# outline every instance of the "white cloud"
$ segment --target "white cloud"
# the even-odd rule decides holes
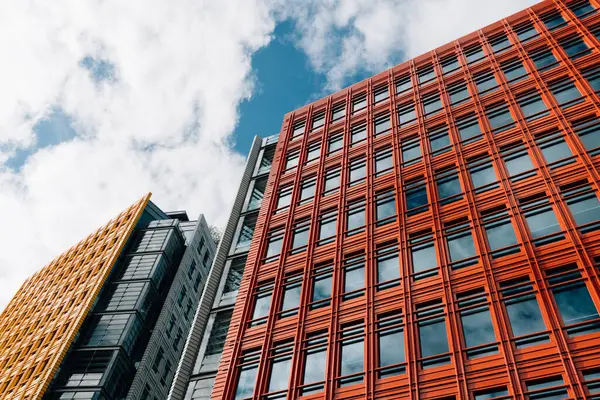
[[[313,67],[327,76],[328,85],[327,90],[339,90],[358,69],[375,74],[404,60],[417,56],[510,15],[534,4],[538,0],[515,0],[493,1],[469,0],[296,0],[284,14],[295,21],[299,31],[298,44],[307,54]]]
[[[244,162],[243,157],[230,149],[231,134],[237,122],[237,105],[251,94],[250,61],[252,53],[269,42],[275,23],[267,4],[260,0],[226,1],[162,0],[64,0],[52,2],[36,0],[25,2],[14,1],[0,3],[0,53],[3,59],[0,69],[0,161],[7,161],[17,148],[33,150],[32,154],[18,172],[0,165],[0,203],[3,208],[3,227],[0,231],[0,310],[25,278],[148,191],[154,192],[153,200],[164,210],[186,208],[192,218],[203,211],[210,223],[223,224],[229,211]],[[69,141],[36,151],[34,125],[49,114],[57,107],[72,119],[77,136]],[[81,62],[86,56],[115,72],[111,80],[98,79]]]

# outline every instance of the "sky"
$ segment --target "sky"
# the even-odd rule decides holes
[[[285,113],[459,37],[536,3],[532,0],[280,0],[112,0],[0,1],[0,165],[0,204],[3,210],[4,229],[0,229],[0,311],[27,277],[148,192],[153,192],[153,201],[164,210],[185,209],[193,219],[201,212],[212,225],[225,225],[241,175],[247,151],[254,135],[268,136],[278,132]]]

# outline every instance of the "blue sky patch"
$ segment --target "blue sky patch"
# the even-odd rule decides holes
[[[33,130],[36,136],[36,144],[34,147],[25,149],[17,149],[15,153],[5,164],[6,167],[15,170],[19,170],[25,162],[28,157],[40,149],[68,141],[74,138],[77,134],[72,125],[72,118],[61,109],[57,107],[53,107],[51,111],[47,117],[39,121],[34,125]]]
[[[295,46],[294,29],[294,22],[287,20],[276,26],[273,34],[274,38],[268,45],[255,53],[252,59],[252,68],[255,78],[256,86],[252,97],[248,100],[242,102],[239,107],[240,117],[238,125],[234,132],[235,150],[244,155],[248,153],[250,146],[255,135],[264,137],[279,133],[283,119],[285,114],[325,95],[322,90],[326,85],[326,75],[315,71],[303,50]],[[345,79],[344,83],[348,85],[369,77],[372,73],[362,70]],[[337,34],[343,33],[342,29]]]
[[[97,59],[90,56],[85,56],[80,62],[80,66],[86,69],[90,72],[91,77],[95,82],[112,81],[116,81],[116,70],[114,64],[107,60],[101,59]]]

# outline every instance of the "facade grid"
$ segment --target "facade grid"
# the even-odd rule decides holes
[[[465,37],[286,115],[259,213],[212,394],[213,399],[454,399],[517,399],[600,398],[600,197],[600,52],[600,4],[593,0],[575,1],[545,1]]]

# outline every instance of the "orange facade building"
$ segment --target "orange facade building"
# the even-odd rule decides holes
[[[290,113],[285,116],[212,395],[212,399],[529,399],[600,398],[600,96],[600,4],[596,1],[549,0]]]
[[[58,257],[26,281],[0,316],[0,399],[37,399],[42,397],[60,366],[100,291],[110,274],[117,258],[143,212],[150,196],[149,194],[107,224]]]
[[[165,213],[152,203],[148,194],[96,231],[56,258],[26,281],[0,315],[0,400],[113,400],[122,399],[141,400],[166,398],[205,282],[216,247],[203,216],[196,221],[189,221],[185,211]]]

